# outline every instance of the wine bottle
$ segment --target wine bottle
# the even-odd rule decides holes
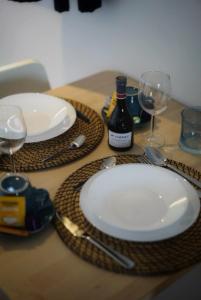
[[[126,102],[126,88],[127,78],[124,76],[119,76],[117,77],[116,78],[116,105],[114,109],[108,122],[108,143],[111,149],[112,149],[116,151],[125,151],[130,149],[133,145],[133,121],[131,116],[128,110]]]

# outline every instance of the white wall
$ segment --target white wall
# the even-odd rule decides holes
[[[37,59],[44,64],[49,75],[50,81],[53,87],[59,85],[66,81],[63,77],[62,36],[61,28],[62,26],[62,16],[53,10],[53,0],[44,0],[40,2],[32,3],[19,3],[6,0],[0,0],[0,65],[10,63],[27,58],[32,58]]]
[[[125,72],[134,77],[138,78],[143,71],[153,69],[160,69],[170,73],[172,80],[172,93],[177,99],[189,105],[201,105],[201,0],[102,0],[102,7],[92,13],[82,13],[78,11],[76,0],[70,0],[71,7],[69,12],[58,13],[53,10],[53,0],[44,0],[34,3],[19,3],[6,0],[0,0],[0,65],[31,57],[40,60],[45,66],[49,75],[50,81],[53,87],[76,80],[84,76],[106,69],[115,69]]]

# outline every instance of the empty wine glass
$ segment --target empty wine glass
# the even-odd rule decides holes
[[[11,163],[12,167],[12,172],[16,174],[15,164],[13,154],[20,149],[23,145],[24,144],[27,133],[25,122],[24,120],[22,111],[20,107],[12,105],[0,105],[0,152],[3,154],[9,154],[10,156]]]
[[[146,137],[146,144],[155,147],[159,147],[163,146],[165,141],[164,138],[160,135],[155,134],[154,130],[155,116],[161,113],[166,110],[167,106],[167,102],[169,97],[171,88],[170,77],[169,75],[161,71],[147,71],[142,74],[139,81],[139,89],[138,96],[139,102],[143,110],[151,115],[151,130],[150,134]]]

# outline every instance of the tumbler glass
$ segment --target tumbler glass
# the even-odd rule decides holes
[[[179,144],[182,150],[189,152],[193,154],[201,154],[201,105],[200,107],[188,108],[183,109],[181,113],[181,132]]]

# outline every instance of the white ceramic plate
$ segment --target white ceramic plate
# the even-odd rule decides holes
[[[26,142],[30,143],[33,142],[37,142],[47,140],[57,136],[63,133],[69,129],[74,123],[76,119],[76,112],[74,108],[70,103],[66,101],[53,96],[48,95],[39,93],[22,93],[18,94],[15,94],[2,98],[0,104],[9,104],[13,105],[20,106],[23,112],[23,113],[27,128],[27,135]]]
[[[136,241],[154,241],[166,239],[174,236],[184,231],[192,225],[197,218],[200,210],[200,202],[196,190],[184,179],[175,173],[164,168],[142,164],[123,164],[107,170],[100,171],[93,176],[86,182],[81,191],[80,198],[80,206],[86,218],[91,224],[108,235],[125,240]]]

